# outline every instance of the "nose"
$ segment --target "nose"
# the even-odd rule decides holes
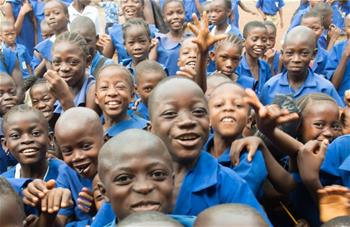
[[[72,162],[77,162],[84,159],[84,155],[82,154],[85,152],[83,152],[78,149],[73,149],[72,154],[73,154],[72,157]]]
[[[180,114],[178,124],[179,127],[182,128],[186,129],[195,127],[196,123],[192,118],[192,114],[188,112],[184,112]]]
[[[43,101],[39,101],[37,105],[37,108],[39,109],[43,109],[47,106],[46,105]]]
[[[140,177],[136,178],[134,183],[133,186],[133,190],[138,193],[145,195],[146,195],[153,191],[154,187],[153,183],[145,177]]]
[[[322,136],[330,141],[331,140],[332,140],[335,134],[334,130],[332,129],[330,128],[332,127],[328,127],[324,129],[322,133]]]
[[[22,139],[21,143],[24,144],[29,144],[33,143],[33,137],[28,133],[26,133],[22,135]]]
[[[295,62],[300,62],[301,60],[300,55],[298,54],[294,54],[292,57],[292,61]]]
[[[225,65],[225,67],[231,70],[232,69],[234,64],[233,63],[231,60],[226,60]]]
[[[234,107],[232,103],[225,103],[224,106],[223,111],[227,112],[231,112],[234,111]]]
[[[62,62],[60,68],[60,70],[64,72],[68,72],[70,69],[70,67],[68,63]]]
[[[116,89],[112,86],[108,88],[107,92],[107,96],[112,97],[116,96],[117,94],[118,96],[118,90]]]

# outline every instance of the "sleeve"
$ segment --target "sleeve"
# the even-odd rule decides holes
[[[345,107],[345,105],[343,101],[336,90],[332,84],[331,85],[330,93],[329,95],[334,98],[337,103],[340,107]]]
[[[263,1],[262,0],[258,0],[256,3],[256,8],[257,8],[261,9],[262,7],[262,3]]]
[[[326,79],[331,80],[334,73],[336,69],[340,59],[339,59],[337,51],[338,47],[337,49],[338,46],[334,46],[336,47],[333,47],[330,53],[329,52],[328,60],[325,67]]]
[[[285,6],[285,4],[284,0],[279,0],[279,9],[280,9]]]

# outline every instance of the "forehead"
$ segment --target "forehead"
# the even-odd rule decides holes
[[[88,26],[84,25],[86,26],[80,26],[82,27],[75,28],[72,30],[70,31],[78,33],[85,38],[89,38],[90,39],[96,37],[96,33],[94,32],[94,28],[92,28]]]
[[[228,83],[227,84],[219,85],[219,87],[216,87],[210,97],[212,98],[209,100],[219,97],[228,97],[243,98],[245,95],[244,89],[234,84]]]
[[[0,76],[0,88],[8,87],[13,88],[16,86],[15,83],[11,77],[7,76]]]
[[[145,27],[141,25],[130,25],[125,31],[125,39],[130,39],[144,37],[146,36],[147,38],[147,32]]]
[[[1,30],[4,31],[8,32],[9,31],[13,31],[15,28],[13,24],[3,24]]]
[[[164,11],[169,10],[171,9],[169,8],[182,8],[183,10],[183,5],[178,1],[172,1],[168,3],[167,3],[164,9]]]
[[[181,45],[181,50],[186,48],[189,49],[196,49],[198,48],[197,44],[196,44],[193,42],[194,38],[188,38],[184,40]]]
[[[33,85],[30,90],[31,95],[32,94],[37,93],[44,93],[49,92],[48,84],[46,83],[40,83]]]
[[[229,42],[223,42],[222,44],[217,47],[216,51],[218,54],[223,53],[225,53],[233,55],[241,55],[241,48],[240,50],[239,46]]]
[[[276,29],[275,29],[271,26],[270,25],[266,25],[266,27],[268,35],[275,35],[276,33]]]
[[[285,41],[283,45],[283,49],[300,49],[298,48],[313,50],[314,46],[314,42],[312,40],[312,36],[310,35],[305,34],[305,36],[290,37],[287,39]]]
[[[31,111],[27,111],[25,112],[14,112],[7,117],[7,119],[6,124],[7,128],[11,128],[13,126],[18,126],[17,124],[27,123],[31,123],[33,125],[35,124],[44,125],[44,123],[45,119],[42,119],[39,115],[38,113]]]
[[[53,55],[65,53],[66,54],[78,56],[84,55],[83,52],[83,50],[77,45],[79,44],[74,44],[68,41],[64,40],[63,40],[54,44],[52,54]]]
[[[267,29],[264,27],[252,27],[247,33],[248,36],[258,36],[267,35]]]
[[[152,81],[158,81],[164,78],[165,78],[164,72],[154,70],[152,70],[147,71],[142,71],[139,73],[137,75],[139,81],[147,82]]]
[[[56,1],[49,1],[45,4],[44,9],[45,10],[51,10],[58,9],[63,11],[63,6],[59,3]]]
[[[318,17],[314,16],[316,17],[311,17],[303,18],[302,20],[302,24],[308,25],[315,24],[320,24],[321,26],[322,22],[320,17]]]
[[[111,66],[102,70],[99,74],[97,81],[97,83],[115,80],[129,82],[129,76],[130,76],[125,70],[118,67]]]
[[[217,0],[213,1],[210,5],[209,3],[209,8],[225,8],[226,5],[225,0]],[[228,10],[230,10],[229,8]]]

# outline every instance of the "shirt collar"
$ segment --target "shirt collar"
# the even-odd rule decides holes
[[[309,68],[308,70],[308,74],[306,79],[303,84],[299,90],[304,87],[309,87],[309,88],[318,86],[317,85],[315,78],[314,80],[314,75],[313,71]],[[288,72],[286,71],[284,71],[281,76],[280,81],[279,79],[279,84],[282,86],[289,86],[288,75],[287,76]]]
[[[350,172],[350,154],[343,162],[339,167],[340,170],[342,170]]]

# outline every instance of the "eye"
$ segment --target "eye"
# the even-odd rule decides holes
[[[203,108],[196,108],[193,110],[193,114],[197,117],[202,117],[207,115],[207,110]]]
[[[34,137],[38,137],[42,135],[42,132],[38,130],[34,130],[33,132],[32,130],[32,134]]]
[[[175,118],[177,115],[178,114],[174,111],[172,110],[169,110],[165,111],[160,115],[167,119]]]
[[[157,181],[161,181],[165,180],[168,176],[169,175],[166,171],[162,170],[156,170],[152,172],[151,175],[152,178]]]
[[[20,134],[18,133],[10,133],[9,137],[14,140],[15,140],[20,138]]]
[[[92,147],[92,145],[87,143],[84,143],[81,148],[82,148],[82,150],[86,151],[91,149]]]
[[[322,122],[314,122],[313,125],[318,129],[322,129],[324,127],[324,123]]]
[[[143,90],[144,92],[149,93],[152,91],[152,87],[145,87]]]
[[[72,149],[70,148],[62,148],[60,149],[63,156],[70,156],[72,153]]]
[[[120,85],[116,85],[115,88],[116,90],[121,91],[127,90],[127,87],[124,85],[118,84]]]
[[[69,63],[71,66],[75,66],[79,64],[80,62],[81,61],[77,59],[73,59],[69,61]]]
[[[132,180],[132,176],[128,174],[120,174],[122,175],[118,175],[115,180],[115,182],[119,185],[125,185],[130,184]]]

